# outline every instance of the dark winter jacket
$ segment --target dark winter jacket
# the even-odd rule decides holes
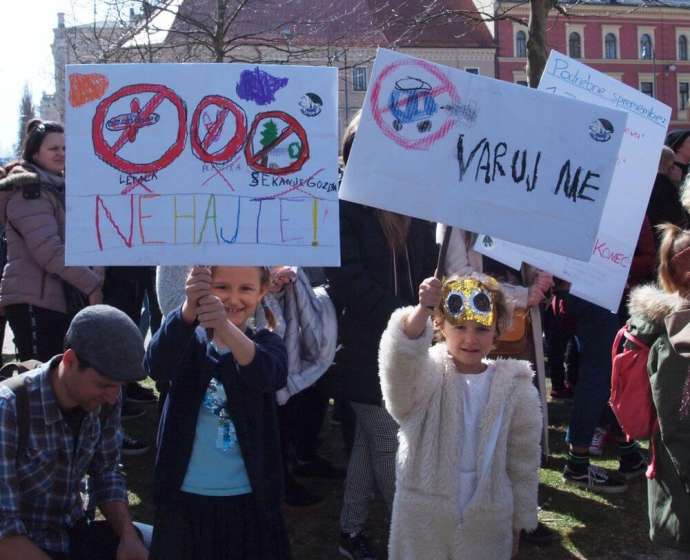
[[[646,214],[653,228],[660,224],[667,223],[672,223],[680,227],[687,227],[688,223],[688,215],[681,202],[679,190],[666,175],[659,173],[656,178],[650,198]],[[657,246],[659,242],[659,236],[657,233]]]
[[[631,318],[628,324],[631,332],[651,345],[648,368],[653,399],[659,422],[659,431],[654,438],[656,453],[656,478],[648,481],[648,509],[650,524],[650,537],[653,542],[690,552],[690,325],[690,301],[675,294],[668,294],[653,286],[642,286],[632,291],[629,306]]]
[[[645,215],[643,221],[629,272],[626,288],[630,289],[639,285],[653,281],[655,273],[657,256],[656,251],[654,232],[648,217]]]
[[[437,248],[434,238],[434,224],[413,218],[408,235],[407,250],[411,270],[408,276],[404,255],[395,257],[398,267],[397,279],[398,289],[396,296],[393,256],[373,208],[341,200],[340,207],[341,267],[326,269],[330,296],[339,314],[339,334],[342,347],[336,355],[336,363],[344,371],[345,397],[351,401],[370,404],[381,404],[382,398],[378,374],[378,348],[380,339],[393,311],[401,307],[417,303],[418,287],[422,280],[434,274],[437,258]]]
[[[239,366],[230,353],[220,356],[210,343],[203,328],[186,323],[178,309],[169,315],[150,343],[146,354],[145,365],[150,376],[156,380],[172,382],[168,406],[155,469],[154,500],[158,507],[165,507],[181,488],[192,451],[199,409],[210,381],[214,377],[222,383],[228,399],[228,409],[236,430],[239,444],[253,492],[259,508],[269,523],[280,514],[283,478],[275,399],[275,392],[286,385],[287,377],[287,354],[282,340],[275,334],[267,330],[253,331],[249,328],[246,333],[256,343],[256,356],[248,366]]]

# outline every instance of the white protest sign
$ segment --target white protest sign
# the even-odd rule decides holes
[[[480,252],[517,269],[524,261],[572,283],[571,293],[615,312],[619,306],[624,289],[657,169],[661,150],[671,115],[670,107],[602,73],[552,50],[539,85],[540,90],[626,111],[628,118],[610,192],[606,201],[598,235],[588,262],[581,262],[499,240],[480,236],[475,248]]]
[[[338,265],[340,258],[338,212],[337,70],[333,68],[232,64],[67,65],[66,259],[67,265],[239,264]]]
[[[361,119],[339,193],[343,199],[484,233],[579,259],[589,259],[608,191],[627,116],[623,112],[550,95],[524,87],[441,66],[379,48]]]

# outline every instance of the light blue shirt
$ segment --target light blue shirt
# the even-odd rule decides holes
[[[247,494],[252,492],[246,469],[237,438],[234,425],[227,412],[227,398],[223,385],[213,377],[209,384],[199,412],[191,457],[181,489],[183,492],[209,496],[230,496]]]

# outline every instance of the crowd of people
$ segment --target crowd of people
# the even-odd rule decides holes
[[[41,365],[0,384],[0,559],[273,560],[292,558],[282,506],[310,506],[322,500],[297,479],[317,475],[343,485],[338,553],[353,560],[377,558],[366,533],[371,498],[379,494],[390,520],[388,559],[507,559],[516,556],[522,540],[544,543],[555,537],[538,519],[538,474],[544,453],[543,402],[533,372],[548,367],[551,399],[572,399],[564,483],[603,493],[625,493],[631,480],[648,477],[650,540],[680,558],[690,558],[690,191],[681,189],[690,161],[690,130],[669,133],[638,241],[624,297],[617,315],[570,293],[568,283],[527,265],[517,272],[472,250],[477,234],[341,200],[340,205],[341,267],[307,270],[291,266],[73,267],[65,265],[65,143],[62,125],[36,120],[29,123],[21,158],[1,171],[0,216],[7,248],[0,287],[0,308],[13,333],[18,361],[37,360]],[[632,337],[649,345],[648,377],[658,425],[652,436],[653,463],[621,427],[610,405],[613,339],[624,324]],[[153,526],[132,522],[120,455],[146,453],[155,446]],[[319,454],[319,436],[331,398],[349,458],[346,471]],[[140,413],[137,404],[159,401],[159,428],[155,444],[135,440],[123,432],[122,421]],[[617,472],[590,463],[608,445],[614,445],[621,460]],[[341,150],[345,166],[361,119],[358,114],[345,132]],[[156,393],[140,384],[147,376],[156,381]]]

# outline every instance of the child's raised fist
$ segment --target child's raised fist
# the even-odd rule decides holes
[[[211,294],[212,276],[210,267],[196,266],[191,269],[185,285],[185,293],[186,297],[182,309],[182,316],[185,321],[192,324],[197,318],[199,301],[204,297]]]
[[[224,326],[227,322],[227,314],[223,302],[216,296],[212,294],[207,294],[200,299],[197,303],[197,316],[199,323],[202,327],[216,331]]]
[[[432,311],[438,307],[441,302],[442,294],[442,282],[437,278],[431,277],[422,281],[419,287],[419,302],[422,307]]]

